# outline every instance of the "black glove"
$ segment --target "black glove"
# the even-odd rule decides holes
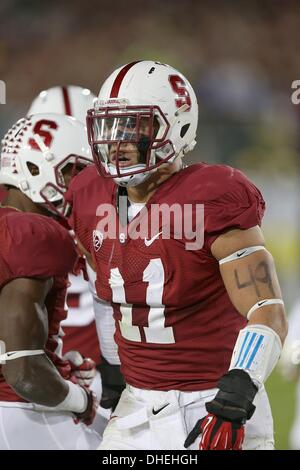
[[[232,369],[222,377],[218,383],[219,390],[213,400],[205,404],[206,409],[209,414],[205,417],[197,422],[195,426],[188,436],[184,444],[186,448],[190,446],[201,433],[202,435],[199,447],[202,451],[211,449],[218,450],[236,450],[241,449],[244,437],[244,424],[253,415],[255,408],[252,402],[258,390],[256,386],[252,381],[248,373],[239,369]]]
[[[106,409],[110,409],[114,410],[118,403],[120,396],[126,385],[123,377],[120,371],[120,365],[110,365],[103,357],[101,365],[96,366],[101,375],[102,385],[102,397],[99,405]]]

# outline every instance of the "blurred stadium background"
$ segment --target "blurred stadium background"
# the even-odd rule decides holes
[[[300,78],[300,55],[297,50],[299,39],[300,2],[289,0],[214,1],[184,0],[121,1],[101,0],[54,2],[34,0],[0,0],[0,79],[7,83],[7,105],[0,105],[0,132],[1,136],[14,121],[25,113],[33,97],[41,90],[56,85],[76,84],[86,87],[97,93],[104,78],[117,66],[138,58],[154,59],[177,66],[190,80],[198,95],[200,116],[198,135],[198,145],[189,160],[226,163],[242,169],[261,188],[267,203],[267,212],[263,226],[269,248],[274,254],[288,311],[299,296],[300,264],[300,213],[298,205],[300,189],[300,106],[291,104],[292,81]],[[293,418],[295,391],[294,384],[283,382],[276,370],[267,383],[275,421],[277,449],[288,449],[288,432]]]

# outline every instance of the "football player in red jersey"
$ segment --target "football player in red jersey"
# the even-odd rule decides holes
[[[200,449],[205,450],[274,449],[272,414],[263,384],[278,360],[287,329],[283,303],[272,257],[266,248],[260,225],[265,206],[261,193],[241,172],[228,166],[199,163],[184,168],[181,158],[195,146],[198,110],[195,94],[187,79],[171,66],[151,61],[136,61],[115,70],[103,84],[97,102],[87,117],[89,139],[96,167],[89,167],[72,181],[66,199],[73,207],[70,221],[79,241],[97,272],[96,288],[98,296],[113,305],[121,369],[127,385],[105,431],[100,449]]]
[[[115,342],[113,338],[114,332],[114,325],[113,314],[111,305],[98,298],[95,291],[95,273],[87,265],[85,271],[89,281],[84,280],[83,275],[69,275],[70,286],[67,293],[68,316],[61,324],[64,333],[63,342],[63,352],[73,364],[74,374],[85,376],[85,383],[90,383],[90,388],[94,391],[101,402],[97,412],[105,416],[109,416],[109,409],[115,406],[121,393],[125,386],[123,377],[120,372],[120,363]],[[57,86],[41,91],[33,101],[27,113],[29,115],[40,113],[50,112],[72,116],[85,124],[87,112],[92,107],[96,97],[89,89],[78,86],[69,85],[67,86]],[[98,364],[100,359],[99,342],[101,351],[102,359],[97,369],[101,371],[101,377],[98,371],[94,378],[95,370],[89,368],[88,357],[92,358]],[[84,359],[79,351],[86,356]],[[97,338],[96,329],[98,334]]]
[[[63,215],[67,210],[62,195],[71,176],[91,162],[86,135],[85,126],[74,118],[45,113],[19,120],[8,132],[2,141],[0,183],[6,186],[8,193],[0,208],[0,356],[0,417],[2,425],[0,432],[0,449],[89,449],[98,447],[101,437],[97,432],[87,427],[95,417],[97,402],[95,396],[90,390],[70,381],[71,373],[70,363],[61,359],[60,321],[66,317],[65,302],[67,275],[73,268],[77,255],[74,243],[68,231],[48,215]]]

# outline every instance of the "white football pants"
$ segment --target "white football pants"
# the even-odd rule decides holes
[[[105,430],[99,450],[184,450],[184,441],[198,420],[206,415],[205,402],[212,400],[218,389],[195,392],[166,391],[166,392],[143,390],[127,385],[121,396],[118,406],[113,413],[108,425]],[[251,419],[246,423],[243,450],[270,450],[274,448],[273,423],[271,411],[267,395],[263,387],[257,394],[254,401],[256,409]],[[199,447],[200,437],[188,448],[196,451]]]
[[[75,424],[71,414],[66,412],[42,411],[34,410],[32,404],[25,404],[4,402],[0,402],[0,450],[83,450],[96,449],[101,442],[103,431],[107,423],[107,419],[102,416],[98,412],[92,426],[87,426],[81,423]]]

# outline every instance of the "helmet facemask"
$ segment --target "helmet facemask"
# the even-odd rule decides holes
[[[50,212],[60,217],[65,218],[69,215],[70,207],[68,203],[64,199],[64,193],[67,191],[69,184],[73,178],[78,174],[88,165],[92,163],[90,160],[84,157],[76,155],[69,155],[54,167],[53,167],[55,183],[50,181],[41,189],[39,193],[41,197],[45,202],[41,204]]]
[[[100,107],[89,111],[87,119],[89,140],[92,150],[94,160],[99,172],[106,177],[112,177],[117,184],[125,186],[134,186],[146,180],[161,164],[173,161],[175,154],[174,146],[166,137],[170,128],[168,120],[159,107],[146,105],[144,106],[120,106]]]

